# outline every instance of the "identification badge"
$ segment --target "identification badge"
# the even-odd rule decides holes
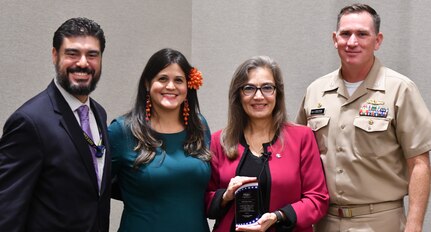
[[[326,108],[320,108],[316,109],[311,109],[310,115],[324,115],[325,109]]]

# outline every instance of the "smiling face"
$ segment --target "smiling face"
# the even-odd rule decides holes
[[[169,65],[165,68],[160,71],[152,80],[150,84],[150,95],[152,103],[153,109],[159,115],[163,112],[179,112],[181,104],[184,102],[187,96],[187,82],[185,74],[179,65],[175,63]]]
[[[102,62],[102,56],[98,39],[91,36],[78,36],[76,37],[65,37],[61,46],[58,52],[54,47],[52,51],[52,59],[56,69],[58,82],[65,90],[77,98],[82,102],[86,100],[88,95],[96,88],[97,83],[100,79]]]
[[[241,89],[241,103],[243,108],[245,112],[248,116],[251,121],[256,120],[272,120],[272,113],[274,109],[276,102],[276,90],[273,94],[264,96],[261,91],[262,90],[257,90],[256,93],[248,96]],[[259,88],[265,85],[270,85],[275,86],[274,78],[271,71],[266,68],[259,67],[248,71],[248,81],[245,85],[253,85]]]
[[[333,33],[333,39],[335,48],[337,49],[343,66],[349,66],[358,67],[371,66],[374,61],[374,51],[378,50],[383,39],[382,33],[376,33],[372,16],[367,12],[361,12],[359,13],[351,13],[343,15],[340,19],[338,31]]]

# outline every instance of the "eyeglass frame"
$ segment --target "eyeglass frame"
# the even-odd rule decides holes
[[[251,84],[247,84],[241,87],[240,89],[245,96],[255,96],[258,90],[261,92],[262,96],[268,97],[274,95],[275,92],[277,88],[276,87],[274,84],[266,83],[258,87],[255,85]],[[253,87],[254,89],[254,93],[252,94],[246,94],[244,88],[247,87]],[[266,86],[271,86],[272,88],[272,92],[270,93],[266,93],[263,91],[262,90],[263,87],[268,87]]]

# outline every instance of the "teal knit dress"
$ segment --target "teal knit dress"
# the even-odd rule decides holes
[[[175,231],[196,232],[207,232],[209,229],[205,214],[204,197],[205,191],[210,178],[210,167],[209,163],[185,154],[183,147],[186,136],[186,131],[169,134],[157,134],[163,142],[162,148],[157,149],[155,158],[148,164],[142,166],[136,170],[132,168],[134,162],[138,154],[133,149],[136,145],[136,140],[132,135],[130,129],[125,127],[124,117],[119,117],[112,122],[108,129],[112,158],[112,174],[118,178],[124,206],[119,231],[124,232],[171,232]],[[210,132],[208,128],[205,133],[206,141],[209,148]],[[201,117],[207,129],[207,122]]]

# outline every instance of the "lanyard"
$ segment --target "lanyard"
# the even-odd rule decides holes
[[[88,144],[96,150],[95,155],[97,158],[101,158],[105,152],[105,147],[102,143],[102,137],[100,141],[101,145],[96,145],[94,141],[83,131],[84,137]]]

